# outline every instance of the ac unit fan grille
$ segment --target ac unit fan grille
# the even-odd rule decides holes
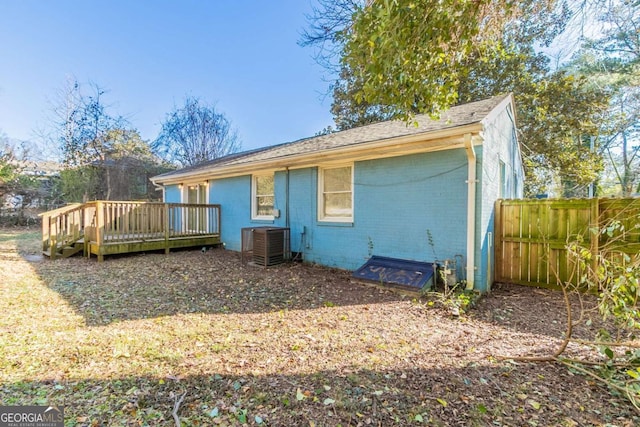
[[[289,228],[277,227],[252,227],[252,228],[242,228],[242,262],[244,263],[250,260],[257,265],[266,267],[279,264],[290,258]]]

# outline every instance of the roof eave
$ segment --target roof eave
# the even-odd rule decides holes
[[[198,182],[208,179],[245,175],[257,170],[295,168],[307,167],[315,164],[332,162],[362,160],[390,157],[421,152],[438,151],[463,147],[462,137],[467,133],[480,134],[483,129],[483,123],[479,121],[470,124],[405,136],[394,137],[318,151],[283,156],[257,161],[192,170],[184,173],[175,173],[165,179],[161,176],[154,177],[150,180],[157,185],[165,185],[178,184],[186,182]],[[480,143],[482,139],[474,139],[475,143]]]

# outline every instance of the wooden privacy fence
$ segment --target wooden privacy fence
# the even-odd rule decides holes
[[[495,281],[550,287],[555,287],[560,283],[568,283],[579,284],[580,278],[585,272],[580,270],[576,259],[570,255],[566,245],[580,239],[583,246],[588,247],[592,252],[611,256],[615,253],[626,253],[635,258],[640,250],[640,199],[636,198],[618,199],[608,198],[596,199],[530,200],[497,200],[495,208]],[[605,234],[594,234],[593,230],[599,230],[609,225],[613,221],[618,221],[625,229],[614,241]]]

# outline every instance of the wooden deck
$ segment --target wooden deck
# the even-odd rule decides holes
[[[75,204],[41,214],[42,222],[43,253],[52,259],[71,256],[80,252],[89,257],[96,255],[99,261],[103,261],[105,255],[109,255],[158,250],[163,250],[167,253],[174,248],[220,245],[220,205],[160,203],[116,201],[96,201],[82,204]]]

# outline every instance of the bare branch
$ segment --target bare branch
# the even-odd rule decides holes
[[[204,104],[197,98],[187,97],[183,107],[177,107],[167,116],[159,136],[152,144],[154,150],[167,161],[185,166],[193,165],[218,158],[236,152],[241,148],[237,132],[225,115],[217,111],[214,106],[208,106]]]
[[[178,399],[178,395],[174,395],[174,400],[175,398],[172,414],[176,427],[181,427],[181,423],[178,414],[179,409],[187,393],[186,390]]]

